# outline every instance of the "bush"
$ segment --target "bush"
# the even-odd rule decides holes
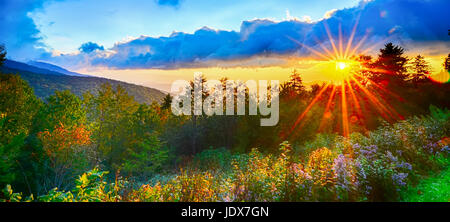
[[[209,149],[203,150],[203,151],[197,154],[194,158],[194,167],[198,168],[202,170],[206,170],[210,169],[217,170],[226,170],[230,169],[231,164],[230,164],[232,156],[229,150],[228,150],[224,148],[220,148],[216,149],[211,148]]]
[[[328,142],[329,147],[323,147],[312,150],[307,157],[299,158],[298,154],[287,141],[280,144],[278,154],[263,154],[256,147],[246,154],[232,154],[224,149],[212,149],[206,150],[196,156],[193,163],[189,168],[180,170],[176,175],[156,178],[159,182],[143,185],[126,193],[125,182],[121,180],[109,184],[102,179],[106,173],[95,169],[84,174],[76,181],[76,188],[71,192],[61,192],[55,188],[46,195],[38,197],[39,201],[173,201],[199,202],[212,201],[398,201],[407,188],[413,186],[417,180],[427,176],[428,172],[448,168],[450,162],[449,153],[448,118],[438,119],[430,117],[413,118],[391,125],[386,125],[366,135],[356,133],[347,137],[334,137],[333,142]],[[21,195],[14,193],[8,188],[5,201],[21,201]],[[324,144],[324,137],[317,137],[317,141],[306,144]]]
[[[116,179],[115,183],[108,183],[104,181],[104,176],[109,173],[106,171],[99,171],[96,167],[94,169],[83,174],[76,180],[75,184],[76,184],[75,188],[71,191],[66,192],[62,191],[58,191],[58,188],[52,189],[48,194],[37,197],[39,201],[48,202],[115,202],[121,200],[120,190],[124,188],[126,181]]]

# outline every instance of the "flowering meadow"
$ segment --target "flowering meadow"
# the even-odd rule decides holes
[[[450,152],[449,143],[450,121],[448,112],[440,112],[431,116],[415,117],[393,124],[386,124],[367,134],[354,133],[347,137],[332,135],[318,135],[316,139],[302,146],[295,146],[286,141],[279,145],[279,154],[264,154],[256,148],[245,154],[232,154],[225,149],[208,149],[197,155],[194,160],[175,174],[155,176],[149,183],[138,185],[117,177],[113,183],[108,183],[105,176],[107,172],[94,169],[79,176],[72,191],[61,191],[56,188],[36,199],[40,201],[121,201],[156,202],[185,201],[200,202],[217,201],[221,202],[240,201],[401,201],[402,195],[409,187],[414,187],[431,173],[449,169],[450,163]],[[34,200],[33,196],[23,198],[19,192],[15,194],[9,185],[4,191],[7,201],[29,201]],[[328,147],[322,146],[328,143]],[[449,198],[449,193],[445,194]]]

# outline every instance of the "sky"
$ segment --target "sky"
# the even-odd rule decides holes
[[[322,57],[313,51],[333,50],[332,45],[342,39],[344,47],[352,39],[351,50],[361,41],[356,51],[376,56],[377,50],[390,41],[405,47],[408,56],[424,55],[433,67],[433,72],[440,72],[442,60],[450,51],[450,37],[447,32],[450,24],[450,14],[446,11],[450,6],[449,0],[313,0],[231,0],[223,1],[201,0],[132,0],[128,1],[100,0],[0,0],[0,40],[7,48],[8,58],[20,61],[38,60],[58,65],[73,71],[110,78],[153,87],[167,91],[172,81],[179,79],[192,79],[194,72],[202,71],[208,78],[217,79],[226,76],[232,79],[274,79],[285,80],[294,69],[300,70],[306,82],[320,81],[332,78],[323,71]]]

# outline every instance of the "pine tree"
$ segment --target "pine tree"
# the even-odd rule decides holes
[[[446,71],[450,71],[450,53],[445,59],[443,64],[444,68]]]
[[[164,97],[163,102],[161,106],[162,109],[170,109],[173,98],[170,94],[170,93],[168,94]]]
[[[423,81],[427,79],[431,72],[431,67],[427,61],[425,61],[424,57],[420,55],[418,55],[412,60],[410,68],[411,70],[411,78],[410,80],[414,83],[422,82]]]
[[[394,77],[401,80],[405,80],[407,77],[407,66],[408,58],[404,54],[404,48],[403,48],[392,43],[387,43],[384,48],[380,49],[380,53],[377,59],[374,64],[375,71],[373,75],[373,78],[378,81],[386,79],[390,77]]]
[[[282,90],[281,94],[282,96],[286,96],[289,98],[293,98],[300,95],[304,94],[305,90],[305,86],[303,85],[303,81],[299,73],[294,69],[290,77],[290,80],[281,86]]]

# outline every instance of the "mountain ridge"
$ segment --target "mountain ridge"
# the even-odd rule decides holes
[[[115,88],[119,85],[125,88],[129,95],[133,96],[137,102],[142,103],[150,104],[154,101],[161,103],[166,93],[157,89],[116,80],[99,77],[89,76],[75,76],[61,73],[50,70],[37,67],[28,64],[10,60],[6,60],[3,66],[0,67],[0,72],[6,74],[17,74],[27,81],[34,90],[37,97],[44,100],[51,95],[57,90],[61,91],[68,90],[80,97],[86,92],[89,91],[94,94],[96,94],[101,85],[107,83],[111,84]]]
[[[79,76],[84,77],[89,76],[89,75],[77,73],[78,72],[73,72],[61,67],[50,63],[38,61],[30,61],[25,64],[27,64],[36,67],[60,73],[67,75],[75,76]]]

